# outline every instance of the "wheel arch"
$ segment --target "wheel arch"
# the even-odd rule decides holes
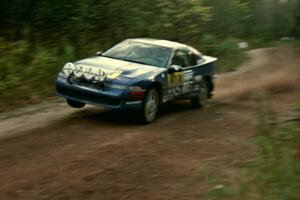
[[[214,88],[213,78],[211,76],[208,76],[204,77],[204,80],[207,82],[208,86],[209,92],[213,92]]]
[[[157,90],[159,96],[159,100],[160,104],[162,104],[163,94],[163,87],[161,83],[157,81],[150,83],[147,88],[147,91],[153,88]]]

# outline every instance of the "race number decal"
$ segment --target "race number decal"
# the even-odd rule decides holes
[[[184,80],[183,73],[181,72],[175,72],[177,73],[169,74],[168,77],[168,85],[171,86],[178,85],[182,84]]]

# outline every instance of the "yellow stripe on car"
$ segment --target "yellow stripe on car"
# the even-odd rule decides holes
[[[115,79],[122,74],[122,71],[118,70],[108,75],[108,78],[113,79]]]

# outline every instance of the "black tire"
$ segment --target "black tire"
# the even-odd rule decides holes
[[[158,91],[154,88],[152,88],[147,91],[142,103],[141,115],[141,119],[142,123],[150,123],[156,119],[158,113],[159,105],[159,96]]]
[[[206,103],[208,98],[209,98],[209,87],[207,81],[204,80],[200,85],[200,90],[198,96],[191,98],[191,104],[193,108],[200,108],[204,107]]]
[[[75,108],[83,108],[85,105],[86,104],[78,101],[77,101],[69,99],[67,99],[67,102],[70,107]]]

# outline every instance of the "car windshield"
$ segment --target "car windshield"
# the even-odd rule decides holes
[[[166,67],[167,64],[172,52],[170,48],[167,48],[159,46],[144,43],[140,42],[130,41],[126,41],[119,44],[104,52],[101,56],[127,61],[138,63],[155,66],[160,67]]]

